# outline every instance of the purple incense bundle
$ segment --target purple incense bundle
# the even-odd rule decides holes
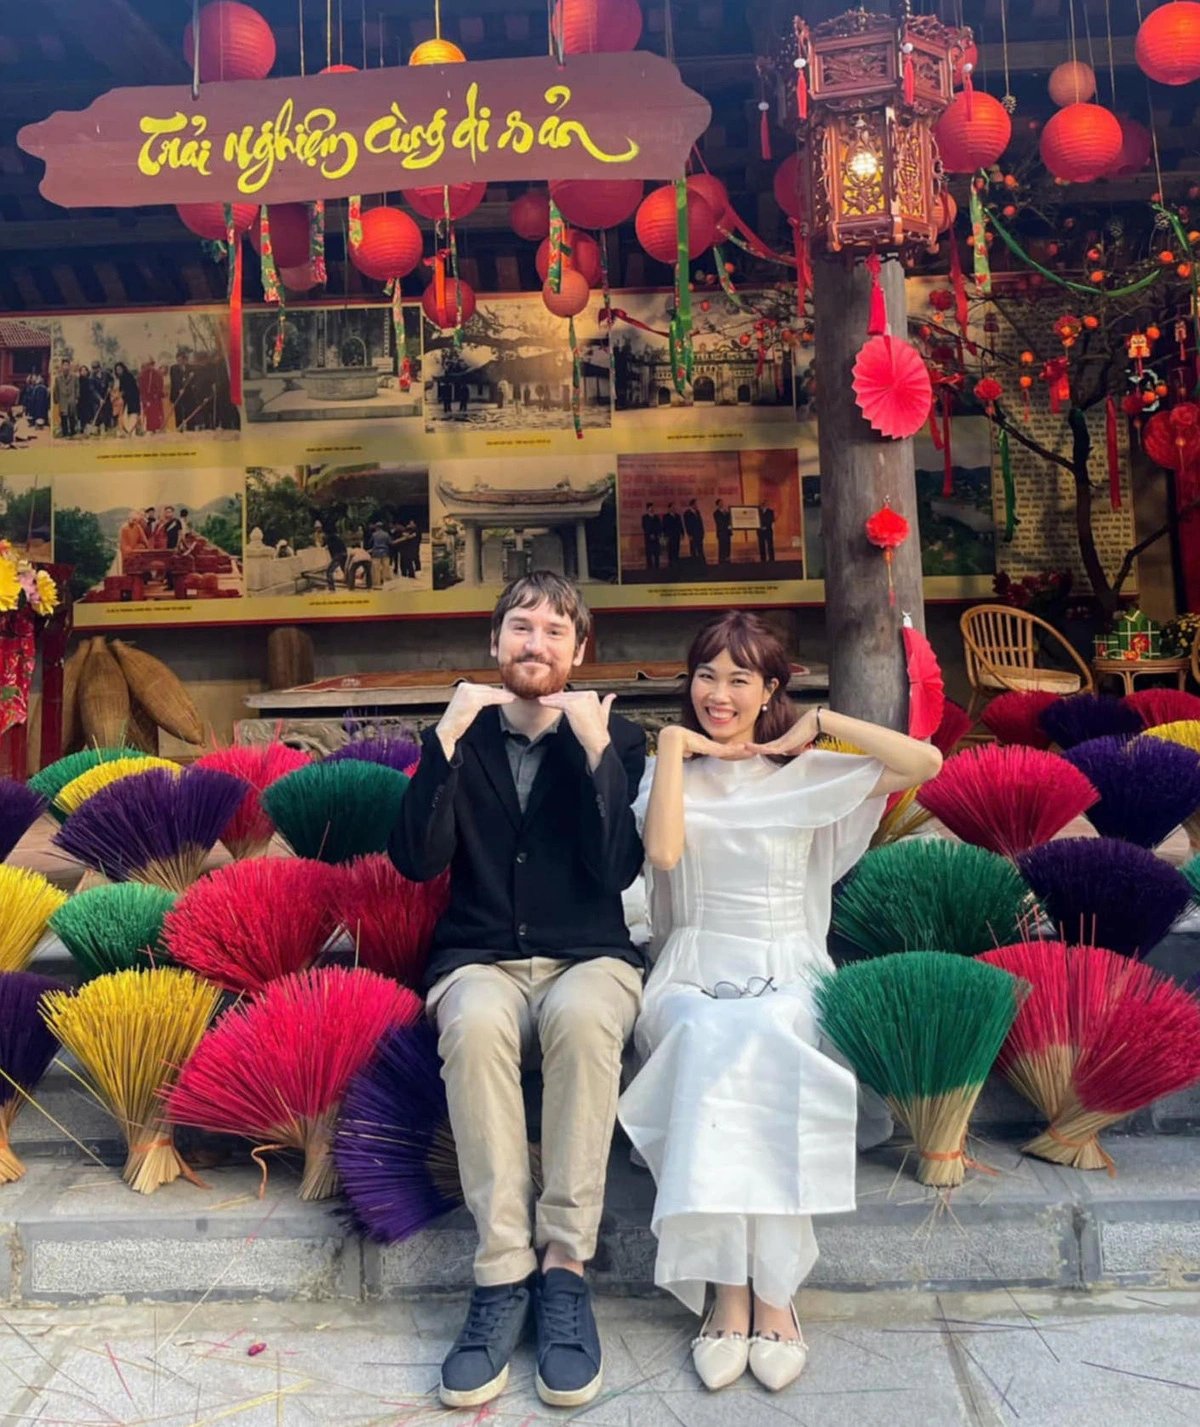
[[[1182,873],[1154,854],[1130,843],[1104,837],[1055,840],[1019,856],[1018,865],[1059,937],[1071,943],[1099,945],[1126,955],[1146,955],[1164,938],[1189,902],[1190,888]]]
[[[420,746],[410,739],[401,737],[393,738],[379,737],[352,741],[326,756],[325,762],[335,762],[350,759],[377,763],[406,774],[420,758]]]
[[[94,795],[69,816],[53,841],[61,850],[112,881],[141,881],[182,894],[201,873],[204,862],[250,786],[244,780],[217,770],[193,767],[179,774],[159,768],[113,783]]]
[[[0,861],[5,860],[28,830],[47,807],[46,799],[27,784],[8,778],[0,778]]]
[[[1102,836],[1117,838],[1148,848],[1155,847],[1200,806],[1200,754],[1184,746],[1163,739],[1142,737],[1130,740],[1119,737],[1105,737],[1078,744],[1063,756],[1084,774],[1100,794],[1099,801],[1086,811],[1088,819]]]
[[[65,983],[33,973],[23,972],[0,973],[0,1083],[0,1183],[11,1183],[24,1175],[25,1167],[9,1144],[12,1124],[29,1094],[42,1078],[59,1047],[58,1040],[48,1027],[39,1011],[41,998],[47,991],[67,991]]]
[[[351,1217],[362,1233],[380,1242],[391,1243],[406,1239],[463,1202],[438,1053],[436,1033],[425,1019],[386,1033],[370,1063],[354,1077],[344,1095],[334,1141],[334,1158]]]
[[[1041,712],[1039,719],[1042,728],[1052,741],[1064,750],[1093,739],[1112,736],[1132,736],[1142,732],[1144,725],[1138,713],[1118,697],[1092,694],[1078,694],[1058,699]]]

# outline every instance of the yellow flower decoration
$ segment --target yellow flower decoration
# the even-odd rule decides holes
[[[54,580],[46,570],[38,570],[36,574],[36,592],[35,608],[40,615],[48,615],[52,613],[59,601],[58,591]]]
[[[0,612],[8,612],[16,609],[20,600],[21,588],[15,563],[5,558],[0,558]]]

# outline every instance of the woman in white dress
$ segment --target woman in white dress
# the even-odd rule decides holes
[[[747,1367],[774,1391],[798,1377],[808,1354],[791,1299],[818,1257],[811,1217],[855,1208],[856,1082],[852,1072],[821,1049],[811,995],[812,977],[833,968],[826,947],[833,885],[865,852],[890,794],[935,776],[942,760],[936,749],[892,731],[822,709],[798,715],[787,694],[790,666],[780,642],[759,618],[733,610],[704,627],[691,645],[681,725],[664,729],[635,807],[643,823],[652,928],[659,948],[634,1036],[643,1066],[619,1102],[620,1121],[655,1177],[656,1282],[700,1315],[710,1282],[716,1299],[693,1345],[693,1360],[705,1385],[715,1390],[737,1379]],[[821,732],[854,743],[865,757],[809,748]]]

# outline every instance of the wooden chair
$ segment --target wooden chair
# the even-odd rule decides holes
[[[968,713],[974,722],[977,707],[1004,691],[1045,691],[1064,695],[1094,690],[1092,670],[1060,632],[1040,617],[1006,605],[984,604],[967,609],[960,621],[967,673],[972,690]],[[1047,668],[1037,664],[1039,632],[1065,652],[1074,669]]]

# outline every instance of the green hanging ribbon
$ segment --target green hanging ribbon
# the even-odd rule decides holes
[[[564,261],[564,247],[565,225],[561,213],[552,197],[550,203],[550,219],[549,234],[550,246],[547,282],[552,293],[560,293]]]
[[[362,200],[361,195],[351,195],[348,200],[348,235],[351,248],[356,248],[362,244]]]
[[[265,204],[260,211],[261,275],[265,301],[269,303],[278,303],[282,307],[284,303],[283,289],[274,257],[270,230],[269,209]]]
[[[1016,526],[1018,522],[1015,511],[1015,488],[1011,464],[1011,457],[1008,431],[1002,428],[999,435],[1000,458],[1005,507],[1005,522],[1003,539],[1007,544],[1013,540]]]
[[[990,268],[987,251],[986,217],[980,195],[972,183],[970,194],[970,214],[973,238],[974,272],[977,290],[981,294],[990,295],[992,289]]]
[[[735,307],[741,310],[748,310],[747,304],[740,298],[726,270],[724,254],[720,243],[714,244],[713,251],[718,279],[725,295]]]
[[[449,187],[443,186],[443,212],[448,244],[451,275],[454,283],[455,303],[455,324],[453,336],[453,346],[460,349],[463,345],[462,294],[458,265],[456,235],[451,215]]]
[[[1190,285],[1191,289],[1191,315],[1197,358],[1197,381],[1193,389],[1193,397],[1200,397],[1200,275],[1197,271],[1197,263],[1188,256],[1191,267]],[[1190,255],[1191,246],[1181,221],[1176,213],[1160,204],[1154,204],[1155,211],[1167,219],[1183,253]]]
[[[327,274],[325,254],[325,206],[323,200],[314,200],[309,207],[309,255],[310,271],[315,284],[326,284]]]
[[[672,371],[674,384],[680,396],[686,396],[690,388],[693,374],[693,355],[691,339],[692,315],[690,284],[688,210],[688,191],[685,177],[675,179],[677,254],[675,269],[675,305],[671,320],[675,338]]]
[[[582,440],[582,372],[580,355],[573,315],[569,320],[569,341],[572,360],[572,376],[571,409],[574,430],[577,438]]]
[[[602,232],[599,237],[599,245],[601,268],[603,304],[607,355],[610,383],[610,400],[615,400],[616,387],[615,356],[612,337],[614,319],[611,299],[610,278],[608,263],[606,233]]]
[[[751,245],[737,234],[731,232],[728,236],[728,240],[741,249],[760,261],[771,262],[794,271],[796,266],[794,258],[789,258],[779,254],[764,251]]]
[[[1158,269],[1129,285],[1115,289],[1098,289],[1095,285],[1078,283],[1063,277],[1036,261],[1007,230],[994,213],[989,213],[990,224],[1013,255],[1055,284],[1068,290],[1095,297],[1099,292],[1110,298],[1118,298],[1137,294],[1146,290],[1159,280],[1163,274],[1162,269]]]

